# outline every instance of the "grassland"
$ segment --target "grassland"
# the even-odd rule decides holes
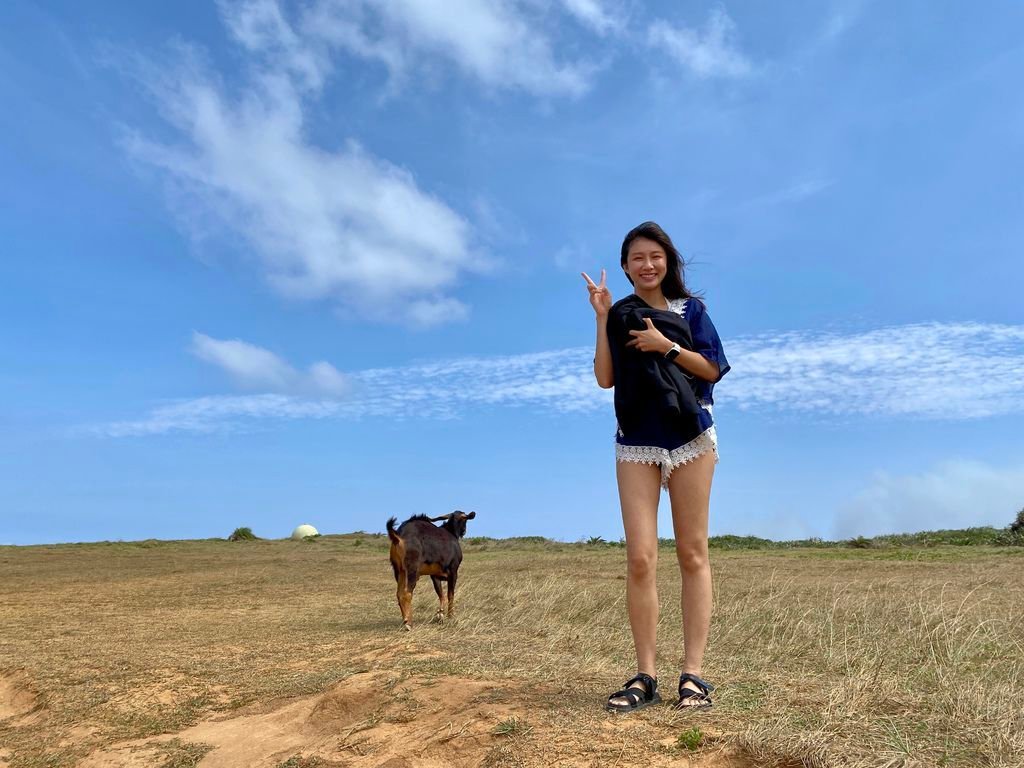
[[[604,697],[632,673],[634,662],[624,603],[624,549],[611,543],[559,544],[537,539],[468,539],[455,620],[433,623],[436,601],[428,581],[416,590],[414,631],[402,633],[384,537],[354,533],[307,541],[199,541],[0,547],[0,765],[12,768],[150,766],[268,766],[272,768],[688,764],[719,768],[763,766],[1024,766],[1024,547],[960,546],[943,540],[835,545],[776,546],[720,540],[712,555],[717,602],[705,672],[719,687],[712,712],[679,714],[664,706],[625,716],[602,712]],[[681,646],[679,580],[671,547],[661,549],[660,679],[670,699]]]

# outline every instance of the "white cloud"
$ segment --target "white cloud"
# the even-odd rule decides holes
[[[648,43],[660,48],[695,75],[701,78],[740,78],[749,75],[752,70],[749,60],[739,49],[736,42],[736,25],[722,7],[712,11],[702,32],[685,26],[675,26],[663,20],[652,22],[648,29]]]
[[[803,179],[781,189],[752,198],[743,203],[738,207],[746,209],[753,208],[768,207],[801,201],[817,195],[835,184],[834,180],[817,177]]]
[[[1001,528],[1009,524],[1024,500],[1024,466],[999,468],[973,461],[945,461],[930,470],[919,474],[897,475],[881,472],[876,474],[868,487],[840,510],[835,525],[835,537],[847,538],[859,535],[869,536],[910,531],[952,529],[990,525]]]
[[[241,0],[234,2],[219,0],[218,5],[223,19],[233,37],[251,52],[263,55],[267,61],[273,62],[272,68],[294,74],[310,89],[320,89],[329,73],[330,65],[323,53],[303,40],[286,20],[276,0]]]
[[[181,203],[180,215],[187,227],[212,219],[248,244],[267,281],[285,296],[309,300],[330,300],[372,318],[422,323],[424,317],[435,323],[466,316],[466,307],[446,295],[464,273],[484,267],[488,259],[473,250],[469,223],[439,199],[421,189],[411,172],[373,156],[353,141],[332,152],[311,144],[305,135],[305,96],[288,71],[260,71],[252,86],[229,98],[213,76],[205,74],[194,58],[183,57],[174,67],[157,75],[150,68],[146,82],[169,123],[182,139],[177,145],[162,144],[136,134],[125,142],[133,157],[163,171]],[[272,15],[273,24],[239,23],[239,36],[256,44],[267,35],[281,35],[281,19]],[[273,3],[252,4],[275,8]]]
[[[349,391],[350,387],[347,377],[330,364],[324,361],[320,361],[311,365],[308,372],[308,388],[313,391],[317,391],[338,396],[344,395]]]
[[[589,88],[593,64],[560,61],[548,29],[528,12],[528,3],[490,0],[391,0],[382,3],[371,0],[321,0],[306,11],[299,25],[311,46],[341,49],[354,56],[384,64],[392,77],[403,81],[411,72],[429,66],[436,59],[445,61],[486,86],[501,89],[520,89],[536,95],[579,95]],[[569,0],[575,15],[592,27],[610,23],[595,0]],[[269,42],[280,48],[280,35]]]
[[[397,80],[430,67],[431,60],[446,60],[487,86],[525,90],[538,95],[581,94],[589,85],[590,64],[559,61],[551,38],[532,0],[395,0],[383,4],[366,0],[320,0],[287,17],[277,0],[220,1],[219,5],[226,28],[247,53],[250,81],[227,89],[196,49],[178,45],[178,58],[162,70],[145,63],[137,68],[176,139],[170,143],[132,132],[124,143],[134,158],[162,172],[184,229],[205,237],[223,232],[244,243],[269,284],[286,297],[329,301],[367,317],[424,326],[465,319],[470,309],[450,294],[464,275],[488,270],[490,263],[467,219],[421,186],[410,171],[371,154],[353,139],[334,150],[312,144],[305,128],[311,103],[333,72],[337,51],[383,63]],[[611,19],[596,0],[571,0],[571,12],[594,27]]]
[[[276,394],[262,394],[247,396],[218,396],[198,398],[157,407],[143,420],[112,423],[88,431],[110,437],[139,437],[184,432],[201,434],[244,431],[258,420],[287,420],[327,418],[336,414],[339,404],[335,401],[314,401]]]
[[[797,332],[744,338],[731,341],[726,352],[735,363],[736,375],[720,388],[722,403],[745,410],[778,410],[830,416],[870,415],[907,418],[968,419],[1024,412],[1024,326],[967,323],[945,324],[934,323],[889,327],[855,334]]]
[[[612,31],[615,27],[624,25],[625,21],[617,11],[613,11],[608,5],[598,0],[562,0],[563,6],[583,23],[599,34],[604,35]]]
[[[768,334],[725,341],[733,370],[715,390],[718,408],[828,420],[853,417],[960,420],[1024,413],[1024,327],[970,323],[896,326],[859,333],[804,333]],[[236,396],[202,398],[194,410],[187,402],[161,407],[142,419],[98,428],[101,434],[151,434],[175,430],[216,429],[219,422],[232,429],[240,420],[296,418],[331,418],[448,419],[480,408],[523,407],[558,413],[583,412],[609,408],[611,393],[597,388],[592,375],[592,347],[500,357],[475,357],[341,374],[332,369],[304,374],[306,383],[338,375],[348,388],[341,402],[312,401],[297,397],[260,401],[246,398],[244,410],[236,407]],[[249,372],[250,382],[289,375],[290,367],[264,350],[237,342],[222,342],[205,356],[229,371]],[[284,392],[326,393],[309,383],[282,388]]]
[[[259,389],[279,394],[307,394],[331,396],[335,397],[345,395],[349,389],[348,379],[329,363],[322,361],[313,364],[307,373],[301,373],[272,352],[240,340],[217,340],[196,331],[193,335],[192,351],[198,357],[217,366],[226,372],[240,385],[249,389]],[[273,407],[278,407],[280,401],[273,401]]]

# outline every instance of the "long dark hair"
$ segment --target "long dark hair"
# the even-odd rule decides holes
[[[686,286],[683,274],[684,260],[668,235],[658,224],[652,221],[648,221],[639,225],[628,232],[622,244],[620,265],[625,269],[630,245],[636,239],[642,237],[658,243],[665,251],[667,263],[666,275],[661,285],[662,294],[669,300],[677,299],[700,298],[699,294],[692,293]],[[632,280],[626,271],[627,279]]]

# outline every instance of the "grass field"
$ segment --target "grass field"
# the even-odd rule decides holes
[[[698,765],[713,768],[764,766],[1022,766],[1024,757],[1024,547],[839,547],[714,550],[712,556],[717,600],[704,676],[719,685],[714,711],[679,714],[666,705],[625,716],[603,712],[603,699],[635,670],[624,602],[624,549],[615,545],[468,540],[454,620],[432,623],[436,600],[426,579],[416,591],[414,631],[402,632],[384,536],[353,534],[306,541],[215,541],[118,543],[0,548],[0,767],[208,766],[328,767]],[[681,645],[678,573],[671,548],[662,548],[659,579],[662,608],[659,672],[666,698],[671,701]]]

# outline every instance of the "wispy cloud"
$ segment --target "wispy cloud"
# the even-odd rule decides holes
[[[337,401],[318,401],[277,394],[260,394],[248,396],[213,396],[182,401],[158,406],[145,419],[113,423],[84,431],[111,437],[139,437],[183,432],[204,434],[246,431],[252,429],[255,424],[269,420],[287,421],[328,418],[338,414]]]
[[[780,189],[754,197],[742,203],[738,207],[746,209],[755,208],[763,208],[797,202],[816,196],[833,185],[835,180],[817,177],[803,179]]]
[[[727,352],[737,363],[738,375],[721,388],[723,401],[742,410],[782,410],[830,416],[864,415],[908,418],[969,419],[1024,412],[1024,326],[971,323],[947,324],[932,323],[889,327],[856,334],[797,332],[744,338],[733,341]]]
[[[429,67],[434,60],[444,61],[487,87],[503,90],[514,89],[544,96],[581,94],[588,89],[595,66],[585,62],[560,59],[549,28],[527,12],[530,3],[483,0],[391,0],[383,3],[372,0],[321,0],[304,13],[300,26],[310,45],[342,50],[351,55],[384,64],[392,78],[402,81],[415,71]],[[564,0],[568,9],[579,20],[597,30],[611,23],[611,18],[596,0]],[[271,0],[259,0],[254,6],[266,6]]]
[[[738,47],[735,24],[722,7],[718,7],[712,11],[702,31],[682,25],[675,25],[663,20],[652,22],[648,28],[648,42],[665,52],[693,74],[701,78],[743,78],[752,72],[751,63]]]
[[[316,362],[304,373],[297,370],[278,356],[268,350],[240,340],[218,340],[196,331],[193,335],[192,351],[196,356],[221,368],[243,387],[281,394],[324,395],[336,397],[344,395],[350,389],[346,377],[332,365],[324,361]]]
[[[1001,528],[1009,524],[1020,507],[1024,482],[1024,466],[1008,467],[995,467],[974,461],[944,461],[930,470],[919,474],[895,475],[884,472],[877,473],[866,488],[840,510],[835,522],[835,537],[844,538],[860,535],[868,536],[909,531],[951,529],[988,525]]]
[[[624,26],[625,22],[624,14],[617,8],[610,7],[608,3],[597,0],[561,0],[564,7],[584,24],[603,36],[616,28]]]
[[[960,420],[1024,413],[1024,326],[966,323],[895,326],[857,333],[791,332],[725,340],[733,370],[716,390],[716,402],[725,409],[829,420],[851,417]],[[503,357],[475,357],[344,373],[347,390],[343,399],[312,399],[275,394],[264,400],[250,396],[216,396],[162,406],[140,419],[101,426],[93,430],[110,436],[144,435],[175,431],[212,431],[262,419],[326,418],[449,419],[486,408],[523,407],[550,413],[585,412],[609,407],[611,394],[595,386],[592,373],[592,349],[588,347]],[[272,375],[279,369],[271,358],[262,366]]]
[[[170,144],[133,131],[125,137],[125,146],[135,159],[162,172],[186,230],[203,223],[207,230],[226,231],[247,243],[266,280],[284,296],[308,300],[326,300],[373,319],[403,322],[417,327],[464,319],[469,309],[449,293],[463,274],[487,268],[488,258],[474,247],[472,228],[465,218],[419,185],[412,173],[366,151],[354,140],[331,152],[312,143],[306,135],[306,111],[332,67],[328,55],[307,45],[272,0],[256,0],[247,3],[222,5],[226,22],[236,39],[251,53],[249,84],[228,91],[195,50],[184,47],[162,69],[150,62],[138,67],[139,74],[177,140]]]
[[[421,327],[465,319],[470,309],[451,293],[463,276],[488,270],[491,264],[469,220],[422,186],[411,171],[374,155],[352,138],[334,150],[318,146],[307,136],[308,115],[342,54],[383,63],[396,83],[431,68],[431,61],[447,61],[488,87],[525,90],[536,95],[579,94],[588,88],[593,65],[560,60],[550,34],[528,2],[396,0],[384,4],[365,0],[320,0],[287,14],[277,0],[222,0],[218,4],[226,29],[245,53],[243,82],[228,89],[197,48],[179,44],[172,59],[159,66],[150,60],[134,67],[174,136],[171,141],[128,130],[123,144],[134,159],[161,172],[184,230],[204,236],[224,232],[246,244],[267,282],[288,298],[328,301],[369,318]],[[568,0],[562,12],[597,29],[613,19],[596,0]]]

